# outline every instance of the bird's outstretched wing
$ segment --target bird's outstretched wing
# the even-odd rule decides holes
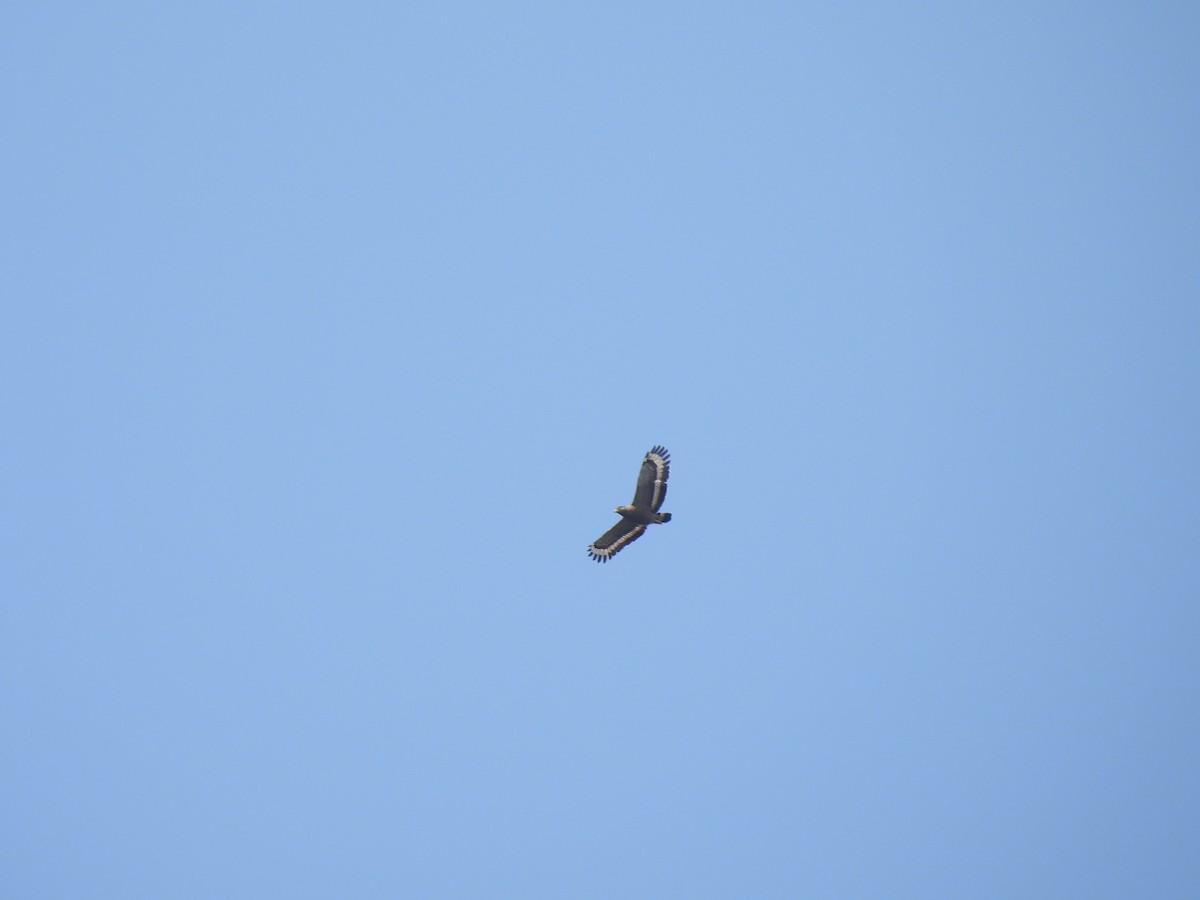
[[[626,546],[634,541],[644,533],[647,526],[643,524],[637,524],[626,519],[622,518],[619,522],[594,541],[588,548],[588,555],[596,561],[605,562]]]
[[[654,512],[659,511],[665,499],[670,468],[670,455],[666,448],[656,444],[644,457],[639,473],[634,497],[631,504],[633,507],[646,508]]]

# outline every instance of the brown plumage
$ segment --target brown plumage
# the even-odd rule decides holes
[[[662,445],[655,445],[645,456],[642,462],[633,499],[629,505],[616,507],[614,511],[622,516],[621,520],[587,547],[589,556],[599,562],[606,562],[623,548],[641,536],[649,524],[670,522],[672,513],[659,511],[665,499],[669,474],[669,452]]]

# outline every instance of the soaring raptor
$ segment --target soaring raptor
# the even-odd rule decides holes
[[[616,507],[614,511],[622,516],[621,520],[587,547],[589,556],[599,562],[606,562],[623,548],[637,539],[645,532],[648,524],[669,522],[672,517],[670,512],[659,512],[666,495],[670,456],[666,448],[656,444],[645,456],[642,462],[633,499],[629,505]]]

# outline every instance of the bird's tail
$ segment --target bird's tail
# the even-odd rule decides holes
[[[661,523],[665,523],[670,521],[672,517],[672,514],[668,512],[661,512],[656,514],[656,522]]]

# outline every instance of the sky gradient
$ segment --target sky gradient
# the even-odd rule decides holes
[[[11,4],[0,17],[3,308],[4,499],[0,677],[0,895],[13,898],[586,897],[1186,898],[1200,895],[1200,15],[1196,4],[560,4]],[[671,449],[670,521],[599,567],[584,552],[631,496],[640,457],[658,442]]]

